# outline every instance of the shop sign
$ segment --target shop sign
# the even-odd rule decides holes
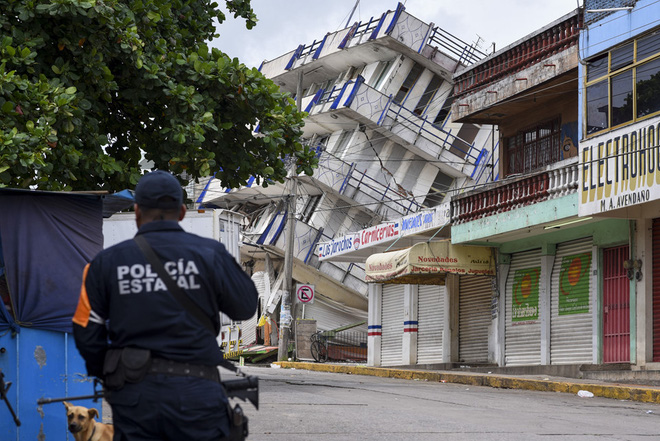
[[[400,222],[401,226],[400,235],[404,236],[421,232],[440,227],[449,223],[449,203],[445,203],[432,210],[425,210],[403,217]]]
[[[411,235],[441,227],[449,223],[450,203],[444,203],[431,210],[426,210],[406,216],[395,221],[381,224],[322,243],[318,244],[317,253],[320,260],[324,260],[334,256],[345,254],[385,242],[394,240],[402,236]]]
[[[318,246],[318,254],[319,258],[326,258],[340,254],[344,254],[359,249],[359,233],[354,233],[352,234],[343,236],[334,239],[329,242],[321,243]]]
[[[367,258],[365,265],[365,282],[381,282],[394,280],[400,281],[405,277],[418,283],[424,283],[424,276],[451,274],[466,274],[494,276],[495,272],[491,249],[487,247],[452,245],[449,240],[419,243],[409,248],[390,252],[373,254]]]
[[[598,137],[592,138],[580,144],[579,184],[580,194],[578,212],[580,216],[602,213],[643,203],[660,198],[660,119],[656,118],[619,129]]]

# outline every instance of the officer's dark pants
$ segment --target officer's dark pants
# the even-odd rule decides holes
[[[216,382],[199,378],[153,374],[149,374],[138,384],[126,384],[120,391],[113,391],[107,400],[112,409],[115,434],[114,441],[168,440],[173,441],[193,440],[198,441],[217,441],[229,434],[229,425],[227,413],[227,399],[221,386]]]

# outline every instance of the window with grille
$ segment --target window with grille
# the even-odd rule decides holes
[[[561,160],[560,139],[561,120],[558,118],[537,125],[521,131],[514,136],[505,139],[504,145],[506,146],[506,175],[527,173]]]

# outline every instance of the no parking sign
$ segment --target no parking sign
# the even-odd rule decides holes
[[[297,284],[296,295],[298,301],[304,304],[313,304],[314,296],[314,285],[308,284]]]

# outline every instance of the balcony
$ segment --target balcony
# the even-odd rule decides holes
[[[303,101],[305,110],[309,113],[306,126],[306,135],[319,132],[320,128],[324,127],[329,131],[345,127],[348,121],[357,121],[404,146],[417,155],[429,161],[433,161],[444,174],[456,177],[470,176],[478,166],[489,158],[490,152],[460,139],[447,130],[431,123],[427,119],[400,105],[394,103],[391,96],[387,96],[366,84],[361,76],[356,80],[336,85],[329,93],[321,90],[313,97],[306,97]]]
[[[333,33],[329,33],[320,40],[315,40],[310,44],[301,44],[295,49],[275,59],[262,63],[260,71],[290,93],[295,93],[298,80],[297,71],[304,67],[303,88],[307,88],[311,83],[318,83],[337,76],[352,66],[357,66],[391,59],[402,53],[427,65],[435,64],[436,69],[443,69],[450,73],[455,71],[460,66],[469,65],[486,56],[472,45],[443,30],[432,23],[425,23],[406,12],[404,7],[400,2],[395,10],[383,13],[380,17],[373,17],[366,21],[355,23],[349,27]]]
[[[349,163],[340,159],[329,153],[321,152],[319,156],[319,166],[312,177],[301,177],[304,181],[313,180],[327,189],[333,191],[350,204],[356,204],[372,212],[373,217],[387,218],[402,216],[421,209],[421,205],[399,188],[393,186],[389,183],[384,183],[368,175],[366,170],[360,170],[357,163]],[[316,150],[321,151],[322,146],[318,146]]]
[[[512,45],[482,61],[467,71],[459,73],[456,77],[455,96],[460,96],[480,89],[505,77],[511,76],[545,60],[550,57],[564,51],[573,46],[577,45],[580,28],[581,16],[576,13],[571,13],[569,17],[563,20],[561,19],[539,31],[525,40]]]
[[[566,196],[577,192],[579,176],[578,171],[578,165],[575,160],[568,160],[571,164],[561,165],[557,168],[518,178],[513,177],[489,186],[486,190],[474,191],[467,194],[453,197],[451,203],[451,217],[452,225],[458,225],[517,209],[541,202]]]
[[[578,48],[579,26],[581,22],[581,13],[576,10],[532,34],[493,54],[487,58],[454,75],[455,84],[454,91],[455,100],[452,104],[452,120],[456,122],[469,122],[475,124],[502,124],[513,119],[521,118],[531,110],[548,108],[557,104],[557,97],[577,99],[579,55]],[[515,99],[534,96],[533,101],[528,99]]]

